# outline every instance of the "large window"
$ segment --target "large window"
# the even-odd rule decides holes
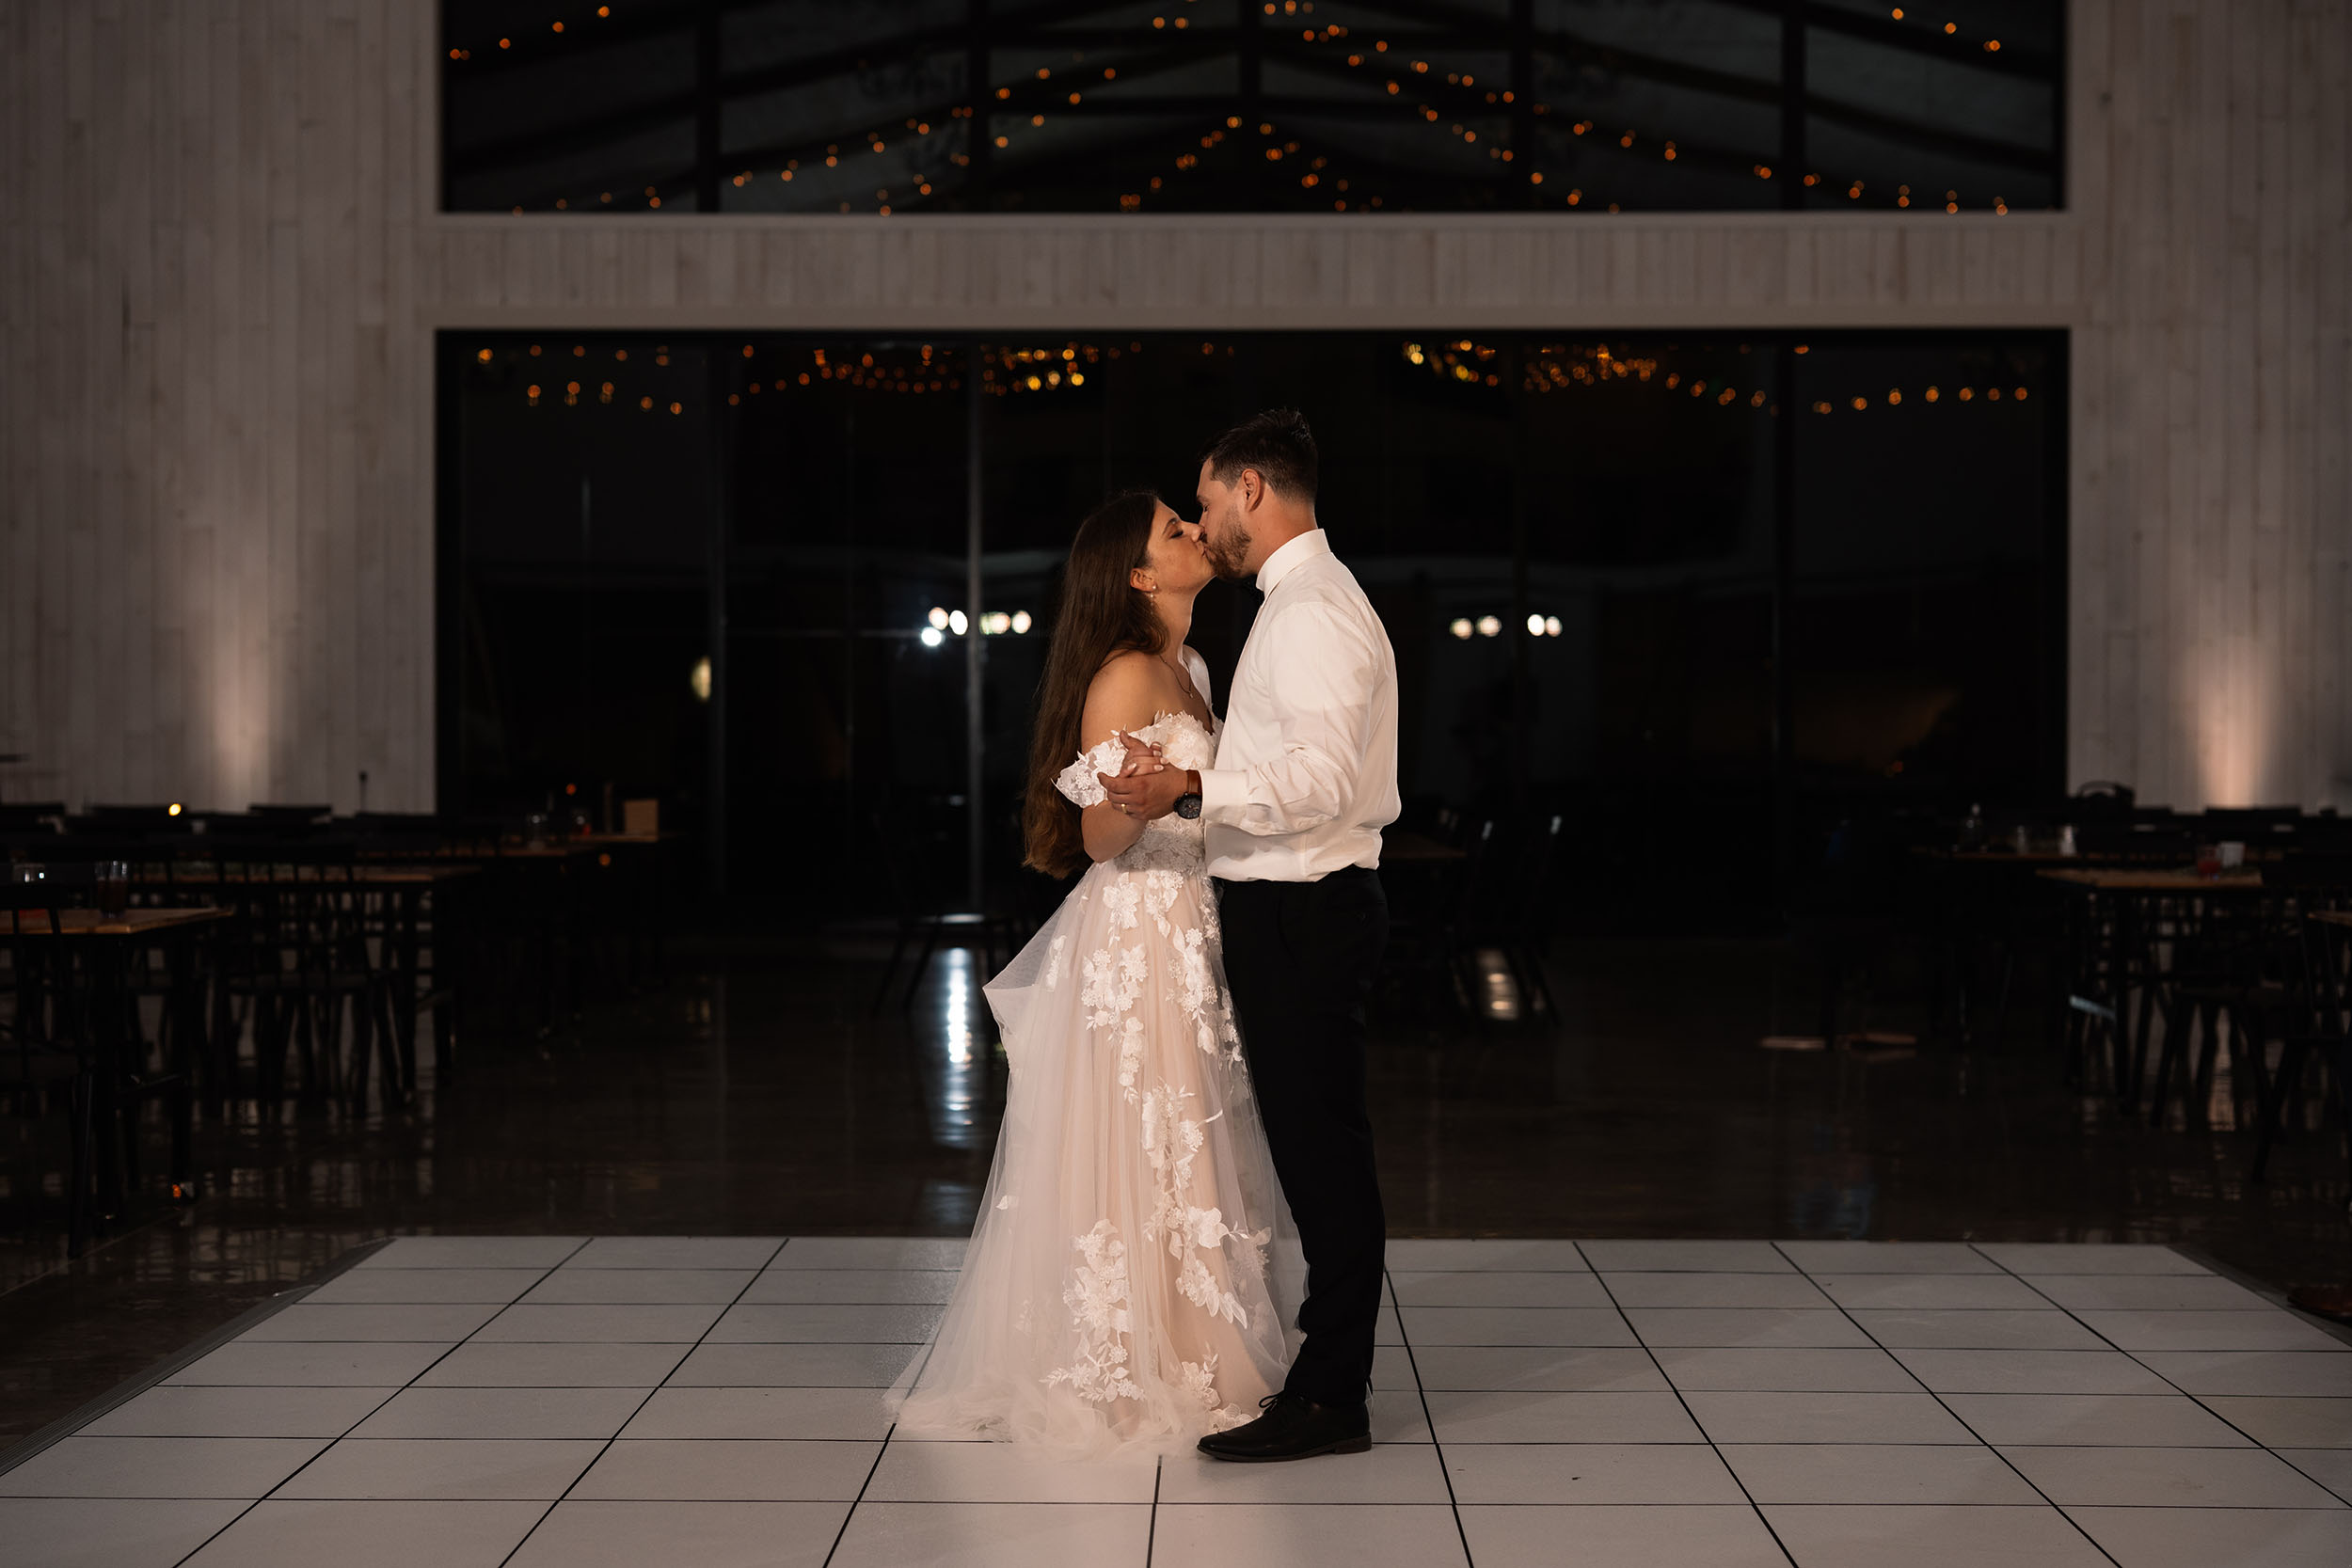
[[[1329,0],[898,0],[883,6],[828,0],[453,0],[443,8],[445,205],[459,211],[685,211],[741,213],[1624,211],[1872,207],[1984,211],[2058,205],[2061,7],[2047,0],[1960,0],[1928,10],[1857,0],[1457,0],[1443,6]]]
[[[936,340],[766,335],[680,339],[444,334],[443,808],[529,810],[577,790],[661,794],[725,873],[755,887],[790,885],[812,915],[912,897],[961,900],[1013,876],[1031,706],[1070,531],[1108,490],[1148,483],[1188,512],[1200,443],[1233,419],[1271,404],[1303,407],[1324,449],[1323,521],[1385,620],[1399,661],[1405,795],[1422,821],[1443,804],[1499,816],[1565,810],[1580,823],[1579,864],[1609,875],[1611,921],[1733,926],[1772,906],[1790,839],[1854,810],[2037,799],[2061,788],[2063,340],[2055,334],[1452,334],[1435,331]],[[1193,630],[1222,692],[1256,604],[1253,590],[1220,583],[1202,596]]]

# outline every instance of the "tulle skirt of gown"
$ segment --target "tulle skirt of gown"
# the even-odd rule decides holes
[[[935,1335],[889,1395],[901,1428],[1010,1440],[1071,1458],[1183,1444],[1255,1416],[1258,1399],[1279,1386],[1292,1348],[1295,1254],[1221,975],[1214,894],[1202,869],[1198,825],[1167,818],[1120,859],[1093,865],[1035,939],[986,990],[1008,1052],[1010,1083],[993,1165],[960,1279]]]

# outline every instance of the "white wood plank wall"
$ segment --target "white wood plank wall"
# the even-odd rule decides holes
[[[434,0],[7,0],[0,24],[0,747],[35,761],[0,771],[0,790],[93,800],[323,799],[395,809],[432,803],[433,330],[437,326],[1218,326],[2059,325],[2073,329],[2070,773],[2132,780],[2152,801],[2352,803],[2352,331],[2345,294],[2352,263],[2352,7],[2336,0],[2074,0],[2066,214],[1377,219],[776,219],[439,216],[436,212]]]

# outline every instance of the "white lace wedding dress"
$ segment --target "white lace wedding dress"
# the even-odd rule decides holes
[[[1264,1139],[1224,984],[1215,897],[1205,872],[1201,825],[1171,815],[1151,823],[1125,854],[1091,867],[1036,937],[986,989],[1009,1055],[1009,1088],[993,1166],[960,1278],[936,1333],[889,1396],[902,1429],[988,1436],[1077,1458],[1183,1443],[1256,1417],[1259,1398],[1279,1386],[1294,1341],[1295,1249]],[[1178,768],[1211,767],[1216,736],[1192,716],[1178,713],[1138,733]],[[1104,798],[1096,773],[1115,772],[1125,753],[1115,739],[1064,769],[1057,787],[1083,807]],[[1194,678],[1204,691],[1207,673],[1194,655]]]

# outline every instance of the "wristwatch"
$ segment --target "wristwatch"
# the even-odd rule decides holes
[[[1200,791],[1200,780],[1197,770],[1187,770],[1187,783],[1191,786],[1185,793],[1179,796],[1173,805],[1174,812],[1179,817],[1188,820],[1199,819],[1202,809],[1202,797]]]

